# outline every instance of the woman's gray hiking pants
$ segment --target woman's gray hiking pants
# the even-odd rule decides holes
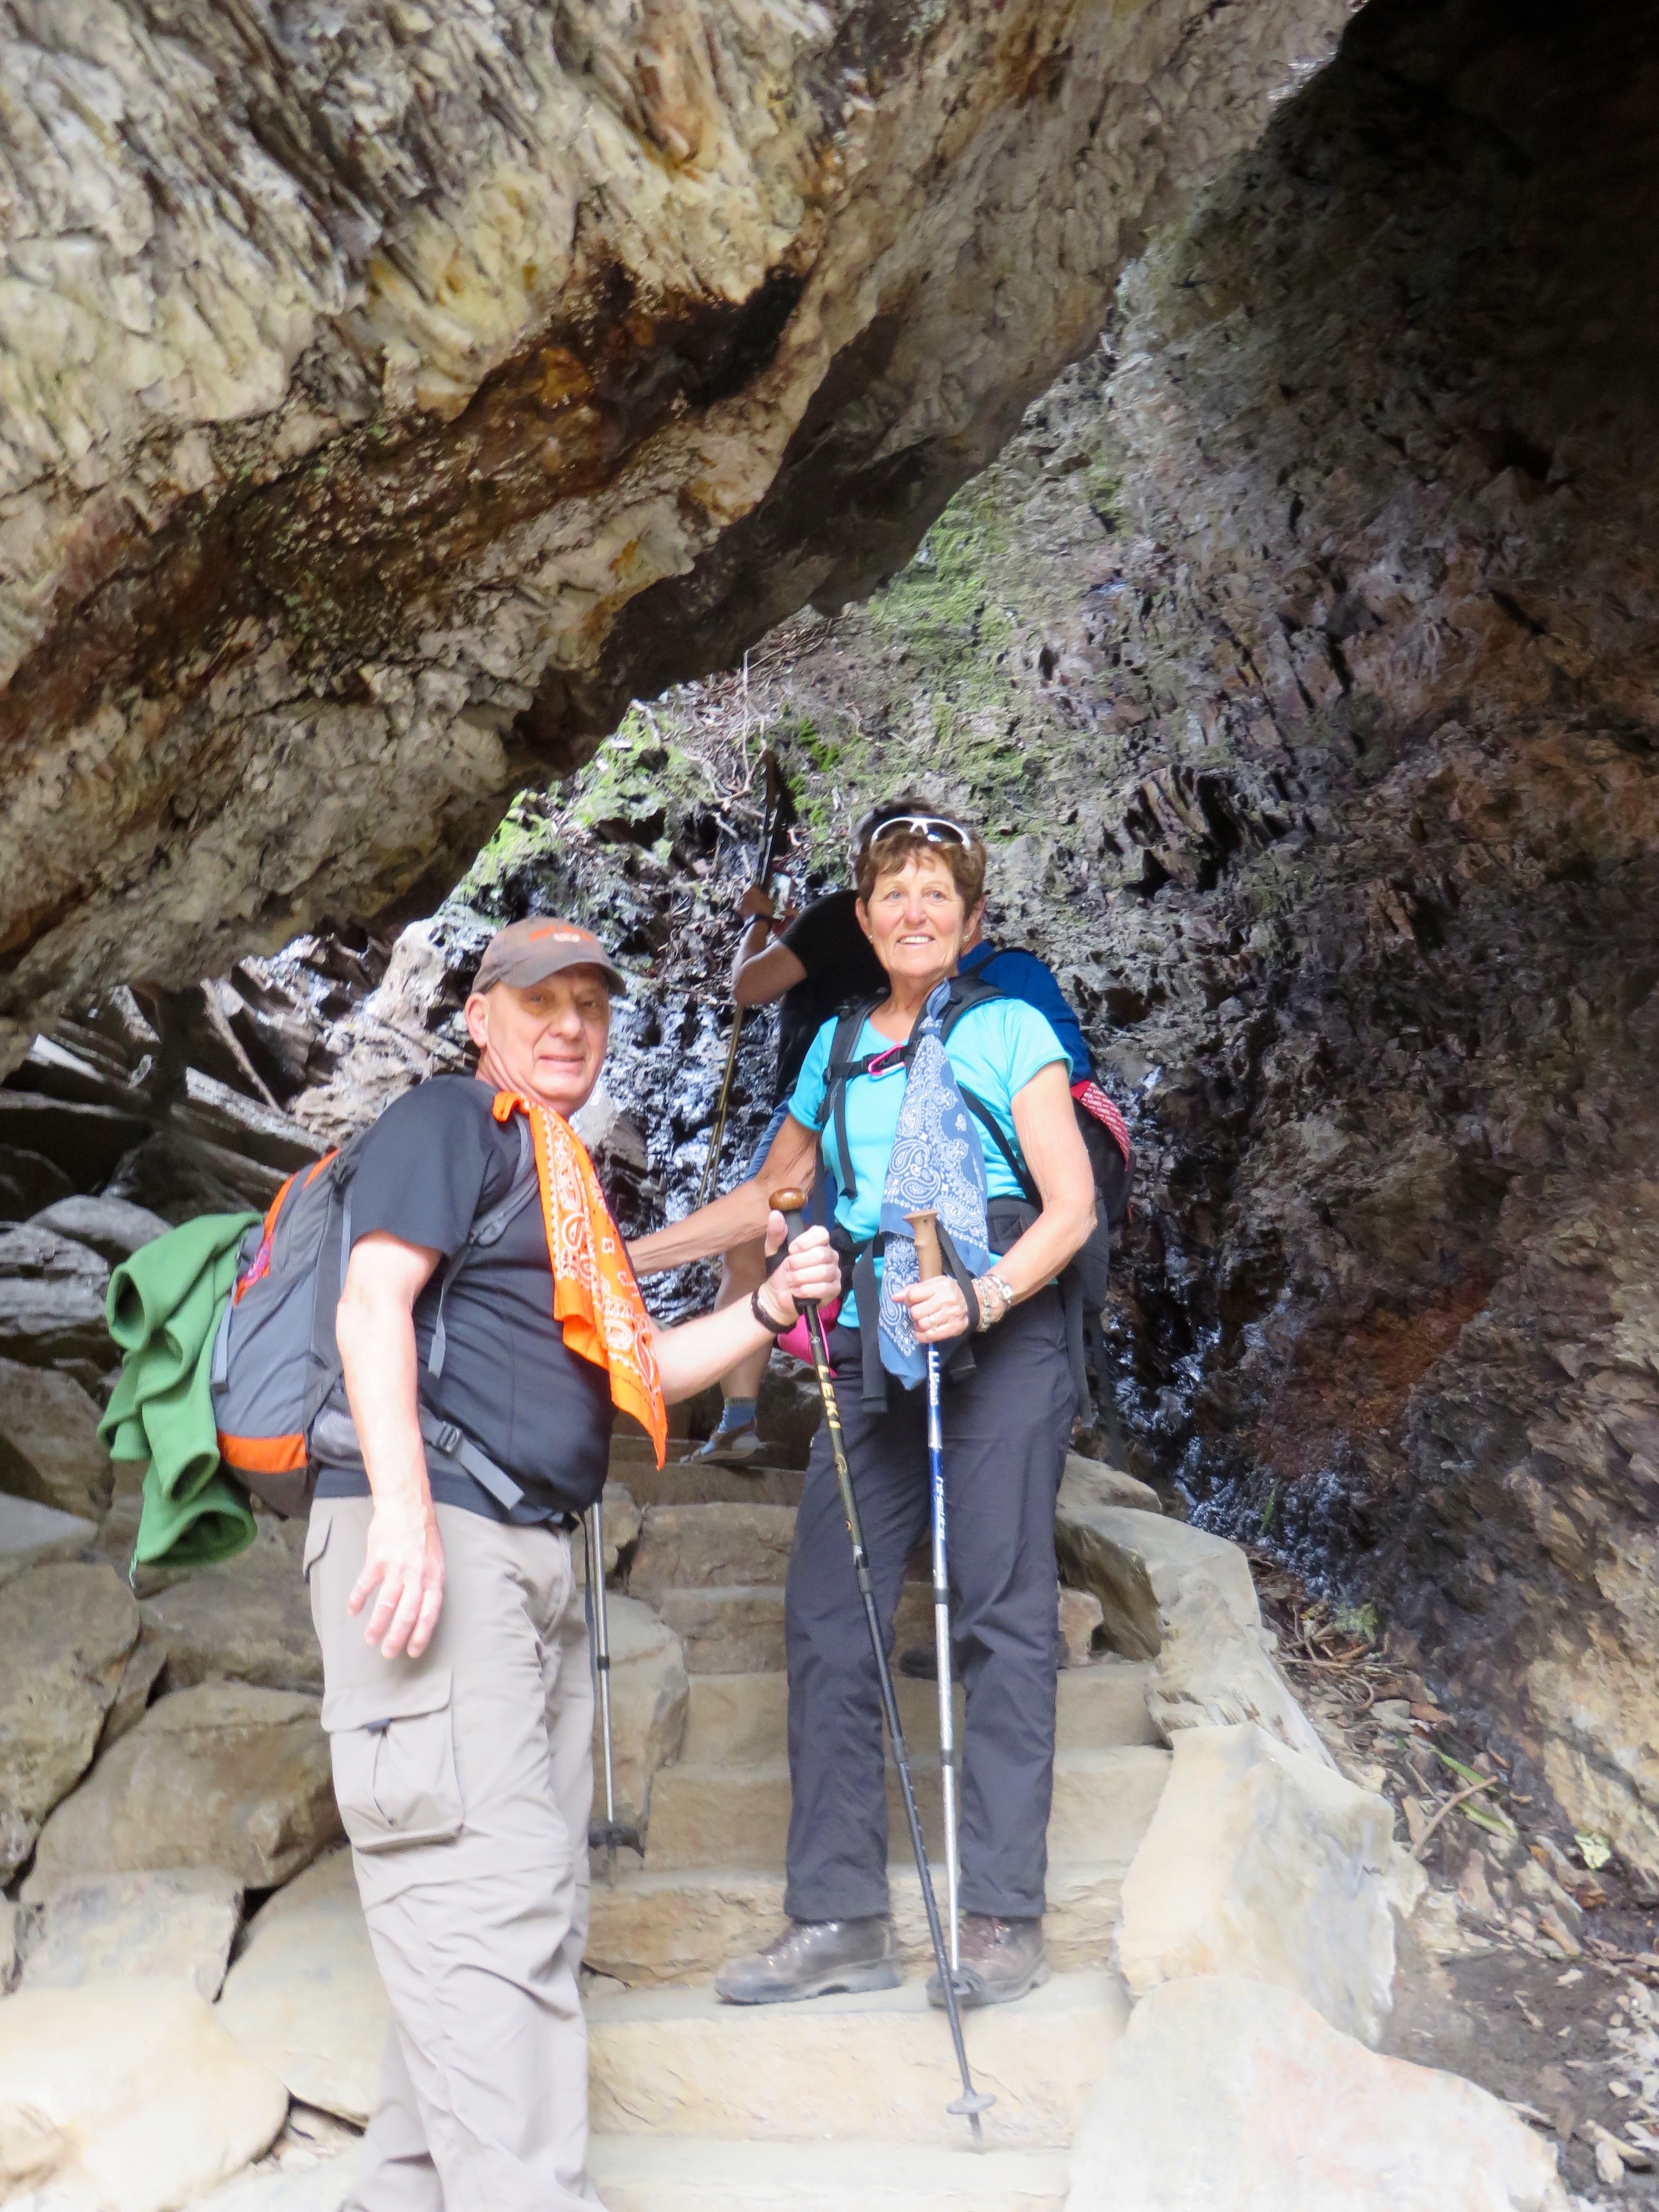
[[[1049,1288],[971,1342],[976,1371],[943,1388],[944,1457],[955,1660],[964,1688],[960,1838],[963,1911],[1010,1918],[1042,1914],[1056,1705],[1057,1589],[1053,1518],[1073,1412],[1060,1297]],[[879,1683],[856,1581],[825,1425],[821,1423],[811,1448],[786,1588],[792,1802],[785,1910],[794,1919],[811,1921],[878,1916],[888,1911],[888,1804]],[[930,1528],[925,1388],[908,1392],[892,1381],[886,1413],[860,1404],[857,1336],[837,1330],[830,1340],[842,1385],[836,1394],[882,1626],[890,1644],[907,1559]]]

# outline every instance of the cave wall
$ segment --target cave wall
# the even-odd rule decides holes
[[[1200,1262],[1194,1324],[1217,1333],[1190,1414],[1216,1509],[1341,1559],[1413,1631],[1456,1696],[1506,1725],[1580,1823],[1606,1829],[1650,1869],[1659,1863],[1659,1108],[1652,1079],[1659,1040],[1659,637],[1654,203],[1659,153],[1659,36],[1644,9],[1373,7],[1351,28],[1341,64],[1124,289],[1112,410],[1140,512],[1186,571],[1194,617],[1173,641],[1189,715],[1224,723],[1247,791],[1270,781],[1302,803],[1256,866],[1229,868],[1226,822],[1212,835],[1252,992],[1218,1006],[1195,1063],[1187,1267]]]
[[[4,0],[0,31],[9,97],[0,114],[0,1066],[14,1064],[36,1012],[123,975],[183,982],[326,915],[416,912],[458,874],[519,782],[575,763],[635,694],[721,661],[813,593],[835,600],[900,562],[951,490],[1000,444],[1025,403],[1094,333],[1121,263],[1327,54],[1348,0],[1270,0],[1217,9],[1187,0],[889,6],[507,0],[220,5],[214,0]]]

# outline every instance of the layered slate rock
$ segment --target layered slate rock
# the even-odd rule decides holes
[[[229,1561],[197,1570],[143,1604],[145,1625],[166,1648],[169,1686],[177,1689],[214,1680],[234,1680],[320,1697],[323,1687],[322,1660],[313,1623],[301,1557],[305,1523],[262,1516],[254,1544]]]
[[[1170,1777],[1124,1882],[1118,1957],[1132,1990],[1140,1997],[1170,1980],[1239,1974],[1288,1988],[1318,2008],[1334,2026],[1374,2044],[1391,2005],[1395,1946],[1392,1904],[1392,1809],[1382,1796],[1360,1790],[1326,1765],[1286,1748],[1256,1726],[1185,1729],[1175,1735]]]
[[[218,2019],[245,2051],[280,2075],[294,2097],[359,2125],[366,2124],[374,2106],[387,2020],[386,1997],[371,1950],[348,1850],[331,1852],[297,1876],[255,1915],[218,2007]]]
[[[270,1888],[283,1883],[343,1833],[332,1792],[329,1753],[314,1698],[236,1683],[206,1683],[161,1698],[100,1761],[90,1777],[55,1813],[41,1837],[28,1887],[31,1898],[52,1884],[80,1875],[182,1866],[222,1868],[250,1887]]]
[[[105,1328],[105,1297],[110,1273],[107,1264],[94,1250],[29,1222],[0,1233],[0,1353],[38,1365],[60,1360],[85,1359],[103,1369],[116,1364],[116,1356]]]
[[[1163,1615],[1174,1607],[1185,1578],[1194,1574],[1212,1588],[1236,1627],[1248,1637],[1259,1637],[1261,1619],[1247,1558],[1235,1545],[1188,1524],[1104,1501],[1093,1478],[1078,1472],[1090,1464],[1071,1457],[1056,1504],[1055,1546],[1068,1582],[1094,1592],[1102,1601],[1105,1632],[1113,1648],[1131,1659],[1151,1659],[1159,1652],[1164,1637]]]
[[[1243,1626],[1216,1583],[1206,1574],[1190,1573],[1181,1577],[1172,1602],[1161,1612],[1162,1642],[1146,1687],[1149,1714],[1167,1741],[1180,1729],[1252,1723],[1292,1749],[1328,1765],[1335,1761],[1265,1647],[1272,1636]]]
[[[137,1976],[182,1983],[210,2002],[218,1996],[241,1917],[242,1884],[216,1869],[173,1869],[69,1881],[47,1890],[33,1902],[21,1984],[25,1989],[78,1988],[93,1982]]]
[[[91,1195],[76,1194],[57,1201],[32,1218],[32,1225],[70,1238],[96,1252],[112,1267],[145,1244],[167,1231],[169,1223],[153,1211],[108,1194]]]
[[[45,1820],[88,1767],[140,1628],[137,1604],[118,1577],[107,1566],[63,1563],[35,1566],[0,1586],[0,1881],[8,1881],[26,1860]]]
[[[1219,2204],[1328,2212],[1569,2212],[1553,2148],[1491,2094],[1459,2077],[1372,2054],[1291,1991],[1232,1975],[1159,1987],[1134,2007],[1126,2033],[1110,2053],[1075,2140],[1066,2212],[1216,2212]]]
[[[100,1407],[70,1375],[7,1359],[0,1359],[0,1488],[79,1516],[94,1518],[109,1504],[112,1491],[112,1465],[96,1432]]]
[[[92,1521],[31,1499],[0,1492],[0,1585],[37,1566],[53,1562],[75,1560],[89,1547],[98,1532]]]
[[[6,2175],[40,2190],[42,2206],[98,2207],[100,2212],[167,2212],[234,2173],[263,2152],[282,2126],[289,2100],[281,2081],[240,2051],[195,1991],[164,1980],[131,1978],[83,1989],[23,1990],[0,2005],[0,2143],[5,2144]]]
[[[33,273],[5,341],[15,362],[0,468],[19,556],[0,604],[0,675],[9,678],[0,1018],[106,973],[216,973],[248,939],[332,910],[372,911],[477,849],[515,781],[575,763],[632,697],[731,658],[812,592],[832,603],[896,565],[956,483],[994,451],[1027,398],[1090,339],[1144,223],[1189,194],[1330,49],[1343,0],[1279,0],[1204,15],[1163,0],[1128,15],[1037,0],[1013,28],[971,3],[755,10],[681,0],[617,17],[514,0],[403,19],[351,0],[326,40],[277,32],[253,45],[211,0],[185,0],[159,48],[142,28],[70,9],[34,18],[15,57],[3,155],[17,183],[3,242]],[[70,86],[125,123],[118,133],[54,130]]]

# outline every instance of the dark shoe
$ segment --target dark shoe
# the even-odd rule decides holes
[[[722,1463],[740,1463],[757,1457],[763,1449],[755,1424],[751,1423],[740,1427],[718,1430],[691,1455],[694,1460]]]
[[[899,1674],[909,1679],[938,1680],[937,1650],[932,1644],[925,1646],[908,1646],[899,1653],[897,1663]]]
[[[718,1973],[714,1985],[716,1996],[728,2003],[755,2004],[793,2001],[834,1994],[883,1990],[897,1986],[902,1978],[890,1919],[883,1917],[817,1923],[791,1922],[782,1935],[763,1951],[728,1962]]]
[[[1022,1997],[1049,1978],[1040,1918],[1006,1919],[967,1913],[961,1918],[960,1966],[955,1980],[959,2009],[1012,2002]],[[929,1977],[927,1993],[931,2004],[943,2010],[945,1998],[938,1972]]]

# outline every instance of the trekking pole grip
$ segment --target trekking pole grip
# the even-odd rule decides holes
[[[905,1218],[911,1229],[916,1248],[919,1279],[923,1281],[933,1279],[944,1273],[944,1266],[938,1237],[936,1212],[930,1209],[905,1215]]]
[[[785,1187],[770,1193],[768,1201],[769,1208],[782,1214],[786,1224],[786,1250],[793,1245],[805,1227],[805,1211],[807,1202],[807,1194],[794,1187]]]

